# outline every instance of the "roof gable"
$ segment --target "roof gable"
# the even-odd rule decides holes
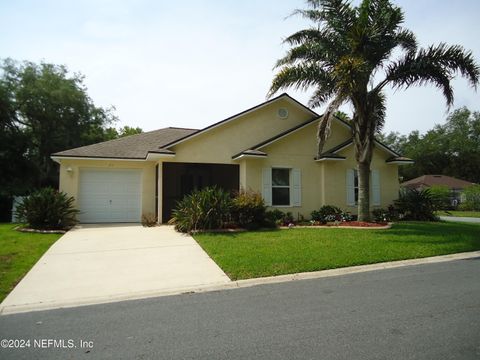
[[[298,108],[309,114],[315,118],[320,116],[315,112],[290,96],[286,92],[274,98],[260,104],[243,111],[211,125],[204,128],[194,133],[187,135],[184,137],[176,140],[164,146],[165,148],[169,148],[184,142],[209,131],[238,119],[245,115],[255,111],[259,110],[264,107],[280,100],[286,100]]]

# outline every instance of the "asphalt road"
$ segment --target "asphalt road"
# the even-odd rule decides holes
[[[30,339],[30,348],[16,349],[0,349],[0,359],[268,359],[476,359],[480,359],[480,257],[475,259],[415,266],[334,277],[199,294],[192,294],[66,309],[0,316],[0,339]],[[61,339],[64,346],[78,346],[71,349],[53,348],[62,344]],[[85,341],[82,349],[79,340]]]

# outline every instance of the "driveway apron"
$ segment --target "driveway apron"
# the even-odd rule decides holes
[[[203,250],[192,237],[175,232],[172,226],[164,226],[145,228],[140,225],[127,224],[103,225],[81,225],[70,231],[62,237],[47,251],[3,302],[0,306],[0,313],[7,313],[90,304],[146,297],[199,287],[229,283],[230,279],[225,274]]]

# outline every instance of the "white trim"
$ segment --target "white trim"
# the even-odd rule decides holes
[[[270,105],[282,99],[286,100],[295,106],[302,109],[306,112],[308,112],[315,116],[320,116],[312,110],[297,101],[289,96],[288,94],[284,93],[276,98],[258,105],[254,106],[249,110],[240,113],[210,126],[200,130],[179,140],[168,145],[166,148],[169,148],[184,142],[197,136],[207,132],[211,130],[235,120],[246,115]]]
[[[347,159],[345,158],[322,158],[320,159],[315,159],[315,162],[332,161],[344,161]]]
[[[157,160],[165,158],[171,158],[175,157],[175,154],[161,153],[153,153],[149,152],[147,155],[146,160],[148,161]]]
[[[239,160],[243,158],[265,158],[268,156],[266,155],[262,155],[246,154],[242,154],[238,156],[237,155],[234,159],[233,157],[232,160]]]
[[[60,160],[89,160],[110,161],[128,161],[145,162],[146,160],[147,159],[127,158],[118,158],[98,157],[87,157],[67,156],[51,156],[52,160],[60,164]]]

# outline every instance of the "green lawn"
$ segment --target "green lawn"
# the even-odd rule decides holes
[[[438,217],[439,216],[446,216],[465,217],[471,217],[480,218],[480,211],[450,211],[448,212],[444,211],[441,211],[437,212]]]
[[[195,234],[195,239],[227,274],[232,279],[242,279],[292,273],[303,272],[404,259],[417,258],[461,252],[480,250],[480,225],[442,222],[434,223],[411,222],[395,224],[390,230],[320,229],[301,229],[279,230],[232,233],[211,233]]]
[[[51,245],[62,235],[60,234],[47,234],[23,233],[13,230],[16,224],[0,224],[0,303]]]

